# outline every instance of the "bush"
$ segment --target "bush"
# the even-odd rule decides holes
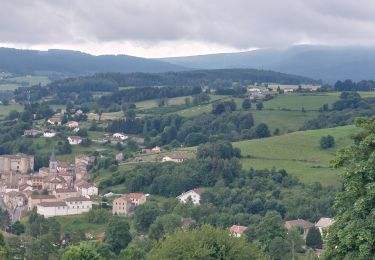
[[[315,248],[320,248],[321,250],[323,243],[322,238],[319,230],[315,227],[311,227],[308,232],[307,236],[306,237],[306,244],[308,247]]]
[[[335,141],[333,136],[329,135],[327,136],[325,136],[320,139],[320,148],[323,149],[327,149],[333,147],[335,145]]]

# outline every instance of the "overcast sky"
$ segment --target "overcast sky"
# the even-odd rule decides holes
[[[200,0],[0,0],[0,46],[40,49],[59,48],[79,50],[95,54],[126,54],[144,57],[180,56],[187,55],[244,50],[269,47],[286,47],[300,43],[338,45],[375,45],[375,1],[370,0]]]

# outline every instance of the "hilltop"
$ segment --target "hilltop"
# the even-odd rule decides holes
[[[166,62],[148,59],[125,55],[102,55],[96,56],[76,51],[66,50],[50,50],[46,51],[28,50],[24,50],[8,48],[0,48],[0,71],[10,72],[14,74],[23,75],[29,74],[69,76],[86,75],[102,72],[120,72],[124,73],[139,72],[161,72],[187,70],[183,66],[171,64]]]
[[[160,60],[191,68],[202,69],[237,68],[252,68],[273,70],[288,73],[306,76],[332,83],[338,80],[353,79],[351,80],[373,79],[375,72],[375,47],[337,47],[323,46],[301,45],[285,49],[262,49],[244,52],[204,55],[183,57],[165,58]]]

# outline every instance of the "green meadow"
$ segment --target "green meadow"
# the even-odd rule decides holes
[[[290,174],[299,178],[302,182],[307,183],[320,182],[324,185],[339,185],[339,177],[340,169],[332,169],[330,163],[335,156],[337,150],[349,146],[352,142],[349,135],[360,131],[353,126],[345,126],[341,127],[317,130],[313,130],[290,133],[285,135],[272,137],[261,139],[243,141],[234,143],[234,146],[240,148],[244,157],[241,161],[245,170],[251,167],[255,169],[262,169],[274,167],[278,169],[285,169]],[[335,137],[336,146],[326,150],[321,150],[319,144],[320,138],[329,134]]]

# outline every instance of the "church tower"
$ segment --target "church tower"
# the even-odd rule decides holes
[[[52,176],[56,176],[57,174],[57,161],[56,159],[54,146],[53,146],[50,159],[49,164],[49,174]]]

